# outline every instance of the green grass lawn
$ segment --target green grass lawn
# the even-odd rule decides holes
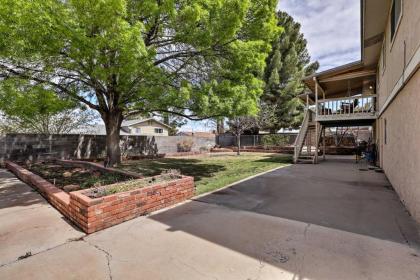
[[[213,154],[209,156],[195,156],[179,158],[147,159],[142,160],[130,161],[123,163],[120,168],[125,170],[132,171],[148,176],[158,175],[163,171],[169,169],[179,169],[183,175],[194,176],[197,188],[197,195],[221,188],[234,182],[256,174],[262,172],[278,167],[286,166],[291,163],[291,156],[274,154],[248,153],[244,153],[240,156],[231,154],[227,155],[223,155]]]

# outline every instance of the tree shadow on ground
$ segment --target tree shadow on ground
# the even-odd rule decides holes
[[[161,159],[146,159],[139,161],[129,161],[121,164],[122,169],[142,174],[145,176],[153,176],[161,174],[164,171],[170,169],[176,169],[180,171],[182,175],[190,176],[194,177],[195,181],[198,181],[204,177],[212,177],[216,173],[222,171],[226,169],[224,165],[203,163],[203,162],[197,159],[175,158],[165,158]]]
[[[226,189],[194,199],[193,201],[151,216],[150,218],[168,226],[168,232],[183,232],[216,245],[294,273],[294,279],[341,279],[342,270],[320,270],[319,266],[328,267],[331,263],[331,258],[325,256],[326,246],[333,257],[337,256],[338,261],[349,252],[344,248],[359,248],[360,243],[369,247],[383,240],[399,244],[408,245],[417,248],[420,240],[416,228],[415,221],[411,219],[395,193],[378,185],[388,183],[386,177],[372,171],[369,176],[362,174],[349,162],[326,161],[316,165],[292,165],[242,182]],[[319,264],[303,269],[297,269],[296,260],[305,258]],[[280,157],[268,156],[259,161],[273,161],[282,160]],[[391,262],[395,267],[397,272],[398,264]],[[305,255],[305,250],[311,253]]]
[[[22,207],[34,205],[40,205],[48,203],[34,190],[20,182],[18,179],[10,178],[2,178],[2,184],[8,184],[6,185],[2,185],[0,189],[0,209],[4,209],[16,207]]]
[[[264,156],[264,158],[254,161],[257,162],[263,162],[274,163],[289,164],[293,163],[293,159],[291,155],[282,155],[271,154]]]

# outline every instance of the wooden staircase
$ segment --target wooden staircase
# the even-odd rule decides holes
[[[305,115],[300,131],[297,137],[295,142],[294,155],[293,159],[295,163],[311,163],[313,164],[318,162],[319,150],[319,146],[323,133],[324,127],[319,123],[315,121],[315,112],[307,108]]]

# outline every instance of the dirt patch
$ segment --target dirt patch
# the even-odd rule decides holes
[[[28,163],[22,164],[23,167],[36,174],[53,184],[57,187],[67,192],[77,190],[77,185],[81,189],[85,189],[93,187],[98,187],[113,184],[119,182],[123,182],[134,179],[133,177],[117,173],[105,172],[86,167],[63,165],[53,162],[38,162],[34,163]]]

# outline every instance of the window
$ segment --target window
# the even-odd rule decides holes
[[[141,128],[136,128],[135,130],[136,134],[140,134],[141,132]]]
[[[402,13],[402,1],[404,0],[394,0],[392,4],[391,13],[391,42],[393,41],[400,22],[401,17]]]
[[[163,133],[163,129],[161,128],[156,128],[154,129],[155,133],[159,133],[159,134]]]

